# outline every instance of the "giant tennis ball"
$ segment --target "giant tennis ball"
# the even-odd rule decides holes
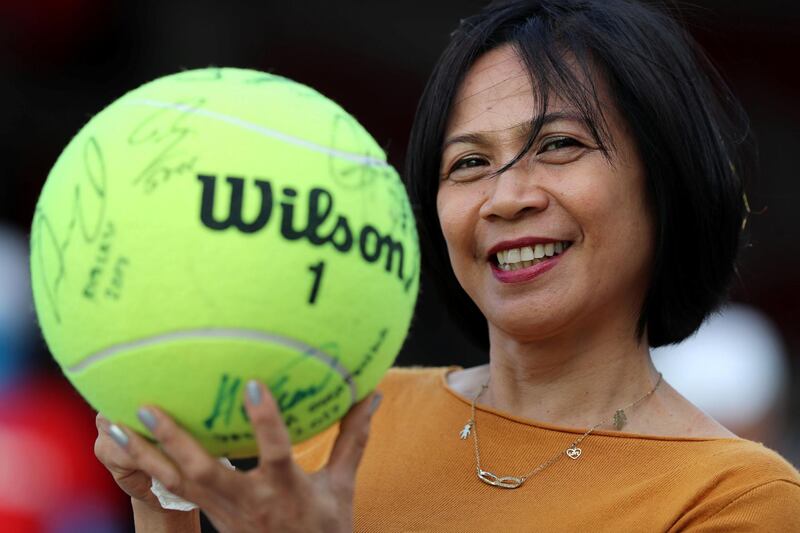
[[[412,212],[402,183],[371,136],[344,109],[310,88],[278,76],[247,70],[217,68],[188,71],[158,79],[126,94],[90,120],[59,157],[42,190],[32,224],[31,263],[35,305],[45,340],[67,377],[92,406],[107,417],[144,432],[134,413],[144,403],[161,405],[214,454],[238,457],[255,455],[256,448],[243,405],[243,386],[250,377],[265,381],[277,400],[293,441],[298,442],[327,428],[374,388],[399,351],[408,330],[418,287],[420,254]]]

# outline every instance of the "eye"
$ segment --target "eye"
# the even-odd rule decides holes
[[[456,181],[468,181],[477,178],[478,174],[483,174],[479,171],[483,167],[487,167],[489,163],[486,158],[475,155],[470,155],[461,158],[454,162],[444,177],[446,179],[452,179]]]
[[[565,148],[581,146],[581,143],[574,139],[569,137],[556,137],[545,140],[537,153],[541,154],[546,152],[550,152]]]
[[[457,161],[452,167],[450,171],[453,172],[457,170],[466,169],[482,166],[487,164],[486,160],[480,157],[476,156],[467,156]]]

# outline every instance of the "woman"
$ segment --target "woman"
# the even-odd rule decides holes
[[[177,494],[198,504],[221,531],[555,531],[800,530],[800,474],[771,450],[737,437],[685,400],[661,378],[650,361],[649,348],[679,341],[691,334],[723,298],[734,267],[746,213],[742,179],[748,170],[749,139],[745,116],[718,75],[679,26],[662,14],[630,1],[527,0],[494,4],[460,24],[423,94],[412,133],[407,170],[410,193],[420,209],[421,230],[431,246],[427,261],[465,330],[482,342],[488,330],[490,364],[470,369],[410,369],[390,371],[375,395],[354,407],[336,432],[329,432],[292,450],[272,399],[262,384],[249,384],[246,405],[261,449],[260,467],[245,474],[224,469],[156,407],[145,407],[139,416],[160,441],[161,451],[130,431],[100,419],[96,453],[131,497],[140,531],[196,531],[197,512],[162,511],[149,489],[151,475]],[[383,405],[370,422],[381,393]]]

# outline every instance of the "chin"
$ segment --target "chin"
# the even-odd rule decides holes
[[[565,329],[566,317],[561,313],[544,312],[540,310],[526,313],[510,312],[504,309],[486,314],[490,330],[495,329],[521,342],[534,342],[553,337]]]

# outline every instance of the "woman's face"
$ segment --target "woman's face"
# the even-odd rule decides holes
[[[632,335],[648,284],[653,245],[652,223],[646,206],[644,171],[633,141],[617,111],[608,104],[602,108],[614,146],[609,159],[600,151],[577,111],[553,95],[548,105],[546,123],[526,156],[501,175],[490,175],[517,155],[527,140],[531,120],[538,112],[527,69],[510,46],[502,46],[481,56],[471,67],[457,93],[446,129],[437,202],[438,213],[453,269],[460,283],[488,319],[491,328],[497,328],[521,340],[536,340],[563,333],[589,333],[590,328],[613,320],[630,326]],[[596,79],[602,102],[604,98],[600,81]]]

